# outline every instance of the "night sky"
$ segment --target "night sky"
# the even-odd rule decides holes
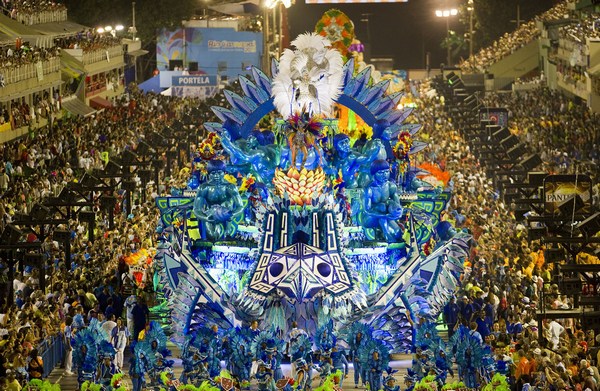
[[[444,19],[435,17],[435,9],[445,2],[438,0],[411,0],[405,3],[379,4],[327,4],[323,5],[305,4],[303,0],[298,0],[289,10],[289,16],[290,32],[292,41],[299,33],[314,30],[314,26],[324,12],[332,8],[336,8],[346,13],[354,23],[356,36],[364,43],[368,42],[367,35],[367,23],[361,21],[361,14],[372,13],[369,17],[372,41],[372,57],[394,57],[396,69],[425,68],[425,52],[431,52],[431,68],[438,68],[441,62],[445,62],[446,52],[440,45],[446,33],[446,24]],[[459,31],[464,31],[457,16],[450,19],[450,28]]]

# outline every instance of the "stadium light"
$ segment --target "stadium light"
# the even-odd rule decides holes
[[[451,50],[449,42],[450,34],[449,17],[458,15],[458,10],[454,8],[451,9],[445,9],[441,10],[439,9],[435,11],[436,17],[442,17],[446,19],[446,28],[447,32],[446,36],[447,44],[447,65],[450,66],[451,64]]]

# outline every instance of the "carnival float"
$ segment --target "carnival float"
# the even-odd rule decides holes
[[[238,361],[243,361],[258,333],[242,339],[252,323],[274,335],[257,344],[265,346],[297,327],[312,335],[336,334],[343,347],[351,349],[357,335],[366,329],[375,342],[367,354],[388,357],[390,353],[411,352],[414,346],[413,323],[435,320],[455,290],[470,250],[471,236],[466,232],[458,232],[440,217],[451,197],[451,182],[422,180],[432,174],[417,168],[413,157],[428,145],[417,138],[421,126],[408,119],[413,109],[400,105],[403,91],[388,93],[390,80],[383,79],[361,61],[362,44],[355,40],[351,22],[340,12],[332,9],[317,24],[316,33],[300,34],[271,66],[269,78],[263,69],[252,68],[249,75],[239,77],[240,92],[224,91],[228,106],[211,108],[220,121],[202,124],[210,135],[198,146],[188,188],[155,200],[161,212],[161,240],[156,257],[172,339],[186,351],[203,352],[201,340],[210,341],[207,329],[229,330],[229,334],[219,336],[237,348]],[[302,361],[302,337],[289,354]]]

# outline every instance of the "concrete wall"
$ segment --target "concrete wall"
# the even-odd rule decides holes
[[[494,74],[494,78],[500,80],[513,79],[524,76],[539,67],[539,44],[538,40],[534,40],[525,46],[517,50],[513,53],[497,62],[488,68],[488,73]]]

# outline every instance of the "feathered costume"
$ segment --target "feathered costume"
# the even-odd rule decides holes
[[[232,369],[232,375],[238,378],[240,384],[250,381],[250,373],[253,357],[250,341],[242,335],[237,332],[228,337],[229,341],[229,355],[226,357]],[[232,330],[236,331],[240,329],[237,328]]]
[[[182,347],[183,356],[189,356],[195,354],[197,351],[202,360],[195,362],[196,369],[202,370],[201,366],[205,366],[208,370],[210,379],[211,378],[218,376],[221,370],[220,364],[221,346],[220,339],[218,333],[207,327],[202,327],[195,330],[192,334],[187,336]],[[202,379],[206,380],[203,374]],[[189,348],[193,351],[188,352]],[[201,361],[203,365],[199,365]]]
[[[435,372],[439,384],[443,385],[448,374],[453,374],[451,361],[446,352],[446,345],[440,337],[437,331],[435,324],[431,322],[426,321],[416,326],[415,343],[415,355],[413,359],[413,370],[418,379],[420,379],[430,374],[431,369]]]
[[[284,119],[298,112],[307,113],[311,116],[314,114],[331,115],[334,100],[343,92],[340,87],[343,75],[343,59],[339,51],[330,48],[331,44],[326,38],[313,33],[300,35],[291,43],[297,50],[286,49],[280,58],[278,73],[273,79],[272,92],[275,106]]]
[[[490,382],[481,390],[485,391],[509,391],[510,389],[506,376],[499,373],[496,373],[492,378]]]
[[[202,354],[197,346],[194,345],[196,337],[187,335],[181,347],[181,357],[183,369],[180,379],[181,383],[187,384],[189,380],[194,381],[196,377],[200,365],[207,360],[209,354]]]
[[[367,381],[365,369],[360,360],[360,350],[369,338],[370,340],[372,336],[372,330],[368,325],[358,322],[354,322],[350,327],[345,329],[341,334],[341,339],[346,341],[350,349],[350,353],[353,361],[354,373],[354,382],[356,387],[361,379],[363,386]],[[356,337],[360,334],[361,335],[360,340]]]
[[[108,338],[107,334],[101,327],[99,323],[96,319],[92,319],[89,325],[85,328],[80,330],[74,335],[72,343],[73,349],[73,363],[78,369],[78,386],[80,387],[86,381],[93,383],[96,381],[96,372],[98,365],[100,353],[104,354],[108,353],[114,355],[114,348],[107,342]]]
[[[154,353],[159,353],[165,358],[171,355],[171,351],[167,347],[167,338],[165,333],[160,324],[160,323],[154,321],[150,321],[149,328],[144,335],[143,342],[149,344],[151,348]]]
[[[388,368],[390,353],[389,349],[384,342],[375,338],[369,338],[359,350],[359,357],[361,363],[365,368],[369,385],[369,389],[372,391],[377,391],[381,390],[382,375],[384,370]]]
[[[480,386],[480,381],[487,383],[491,380],[491,375],[495,370],[495,362],[492,356],[490,347],[485,344],[481,344],[468,327],[462,326],[452,337],[449,343],[450,352],[454,355],[458,368],[459,378],[465,383],[468,388],[476,388]]]
[[[22,391],[60,391],[61,388],[59,384],[53,384],[46,380],[43,381],[39,379],[33,379],[27,383],[22,389]]]
[[[396,380],[394,376],[393,375],[399,371],[393,369],[389,367],[386,369],[387,375],[383,381],[383,390],[386,391],[400,391],[400,389],[399,385],[396,385]]]
[[[145,375],[152,372],[156,365],[156,354],[148,343],[144,343],[141,341],[134,345],[130,361],[129,374],[133,384],[133,391],[141,391],[143,383],[145,385]]]
[[[283,352],[285,348],[285,342],[277,336],[277,332],[273,329],[268,330],[262,330],[254,339],[252,343],[251,348],[255,358],[260,361],[261,360],[267,365],[268,365],[273,374],[273,377],[276,381],[284,377],[281,369],[281,361],[283,357]]]
[[[311,372],[310,368],[312,367],[312,343],[310,337],[305,334],[300,334],[294,339],[290,341],[289,351],[291,360],[294,364],[296,369],[293,389],[303,390],[309,386],[311,382]]]
[[[304,334],[300,334],[297,338],[290,342],[289,350],[292,362],[300,359],[305,359],[307,363],[310,363],[310,359],[312,355],[312,344],[309,336]]]
[[[315,344],[318,350],[324,355],[328,356],[335,345],[337,340],[336,336],[333,333],[333,321],[329,321],[328,323],[320,327],[316,330],[315,339]]]

